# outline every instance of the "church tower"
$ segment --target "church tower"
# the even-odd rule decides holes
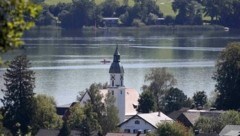
[[[110,87],[124,87],[124,71],[123,67],[120,62],[120,54],[118,50],[118,45],[115,50],[115,52],[113,56],[113,61],[109,70],[110,78]]]

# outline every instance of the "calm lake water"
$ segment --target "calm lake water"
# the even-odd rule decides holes
[[[38,29],[34,29],[26,33],[24,37],[25,44],[23,49],[16,50],[9,52],[2,57],[5,59],[10,59],[19,54],[27,54],[32,63],[32,68],[36,74],[36,85],[35,92],[39,94],[46,94],[54,97],[58,105],[66,104],[76,100],[79,91],[83,91],[84,89],[89,87],[91,83],[98,82],[104,83],[108,82],[109,76],[108,72],[110,64],[103,64],[100,62],[104,59],[111,60],[117,43],[118,44],[121,56],[121,61],[125,70],[125,86],[134,88],[141,92],[141,86],[148,83],[144,83],[144,76],[151,68],[166,67],[168,71],[174,75],[177,80],[177,87],[184,91],[184,93],[191,97],[196,90],[200,91],[205,90],[209,95],[214,89],[215,81],[211,78],[213,74],[215,62],[218,55],[230,41],[240,41],[240,31],[231,31],[227,32],[223,31],[171,31],[173,30],[166,31],[150,28],[141,29],[137,28],[126,29],[120,28],[105,30],[68,30],[52,29],[44,28]],[[0,87],[3,88],[3,75],[6,69],[0,69]]]

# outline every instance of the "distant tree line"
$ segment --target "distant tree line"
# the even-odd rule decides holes
[[[94,1],[84,0],[73,0],[72,3],[59,3],[56,5],[47,5],[43,4],[43,10],[36,22],[37,25],[50,25],[55,23],[59,23],[61,27],[66,28],[81,28],[84,26],[104,26],[102,19],[104,17],[117,17],[120,19],[119,26],[131,26],[152,25],[156,24],[158,19],[163,17],[165,18],[164,23],[166,25],[201,25],[205,22],[211,24],[216,24],[236,28],[240,28],[240,9],[240,0],[223,0],[219,1],[213,0],[176,0],[172,2],[172,10],[176,13],[176,17],[167,15],[165,17],[155,0],[134,0],[134,6],[128,6],[128,0],[123,1],[123,4],[120,4],[118,0],[106,0],[100,4],[97,5]],[[203,17],[209,17],[209,21],[203,20]]]

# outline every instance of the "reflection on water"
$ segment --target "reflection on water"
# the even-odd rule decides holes
[[[208,31],[203,32],[197,31],[176,31],[163,31],[155,29],[120,29],[107,31],[91,31],[70,30],[72,31],[53,29],[37,29],[27,32],[24,38],[25,44],[23,49],[15,50],[4,55],[3,58],[10,59],[19,54],[27,54],[32,63],[32,68],[36,73],[36,87],[35,92],[47,94],[55,97],[57,104],[65,104],[74,101],[79,91],[83,91],[85,88],[89,87],[91,83],[98,82],[108,82],[109,77],[108,70],[111,64],[103,64],[99,62],[104,59],[112,61],[112,57],[116,44],[120,45],[121,61],[125,69],[125,86],[135,88],[141,92],[141,86],[148,83],[144,83],[144,75],[152,68],[164,67],[175,76],[178,82],[177,87],[183,90],[190,97],[196,90],[200,91],[204,90],[209,93],[214,90],[214,86],[215,82],[211,78],[214,71],[215,62],[219,52],[223,50],[227,43],[234,41],[240,41],[240,32]],[[0,71],[0,87],[3,88],[3,80],[2,76],[5,70],[3,67]]]

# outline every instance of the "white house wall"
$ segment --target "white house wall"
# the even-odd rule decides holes
[[[138,117],[135,117],[129,120],[129,121],[124,123],[124,124],[121,125],[120,130],[121,132],[125,132],[126,129],[130,129],[130,133],[134,133],[134,130],[141,130],[143,134],[144,132],[144,130],[148,130],[153,131],[155,130],[155,128],[144,120]],[[139,123],[140,124],[135,124],[135,120],[136,122],[138,119]]]

